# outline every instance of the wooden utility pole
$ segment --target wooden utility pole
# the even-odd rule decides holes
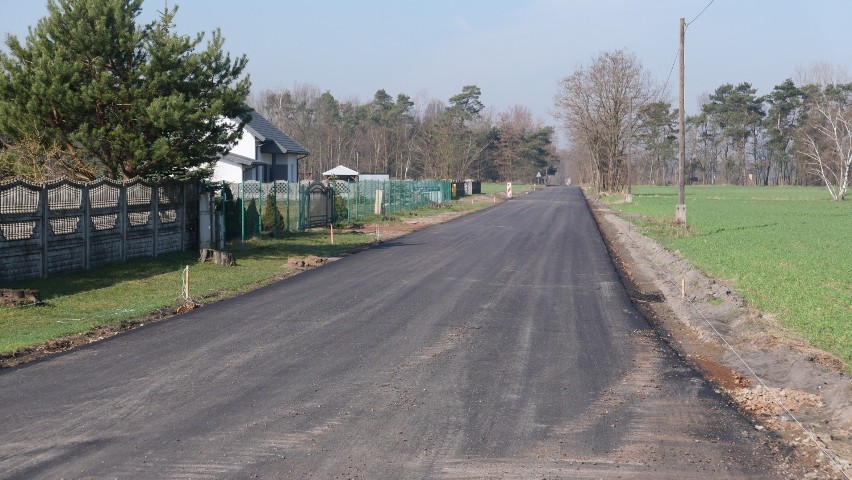
[[[626,168],[626,173],[627,193],[625,197],[625,203],[632,203],[633,199],[630,175],[632,144],[634,128],[633,99],[630,100],[629,126],[630,124],[627,149]]]
[[[685,185],[685,130],[686,130],[684,109],[685,109],[684,91],[685,79],[684,47],[685,41],[685,25],[684,18],[680,18],[679,79],[679,183],[679,188],[678,203],[676,207],[676,222],[682,224],[686,224]]]

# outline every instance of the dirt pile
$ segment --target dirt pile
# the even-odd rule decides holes
[[[799,412],[804,407],[823,407],[821,396],[800,391],[781,388],[772,388],[759,385],[753,388],[738,388],[730,391],[731,395],[738,405],[754,415],[765,416],[781,415],[790,412]]]
[[[286,266],[291,268],[300,269],[307,269],[322,265],[330,259],[311,255],[303,257],[299,258],[291,258],[287,260]]]

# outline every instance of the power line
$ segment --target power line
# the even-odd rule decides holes
[[[698,15],[686,24],[686,28],[687,27],[698,19],[714,2],[716,0],[711,0]]]
[[[667,86],[671,78],[671,77],[679,56],[679,49],[676,53],[671,66],[667,79],[664,84],[662,91],[665,92],[667,91]]]

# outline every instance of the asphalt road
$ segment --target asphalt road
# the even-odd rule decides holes
[[[767,433],[757,431],[661,342],[629,302],[578,188],[553,187],[387,243],[232,300],[220,302],[53,358],[0,372],[0,478],[616,478],[711,478],[778,477]]]

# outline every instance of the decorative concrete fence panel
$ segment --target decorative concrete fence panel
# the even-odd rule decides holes
[[[0,284],[9,284],[23,279],[44,277],[57,272],[89,268],[134,258],[153,257],[165,253],[194,248],[198,241],[198,209],[199,187],[197,183],[169,183],[157,184],[134,180],[122,183],[105,180],[89,183],[81,183],[64,179],[42,185],[33,184],[20,180],[0,185]]]

